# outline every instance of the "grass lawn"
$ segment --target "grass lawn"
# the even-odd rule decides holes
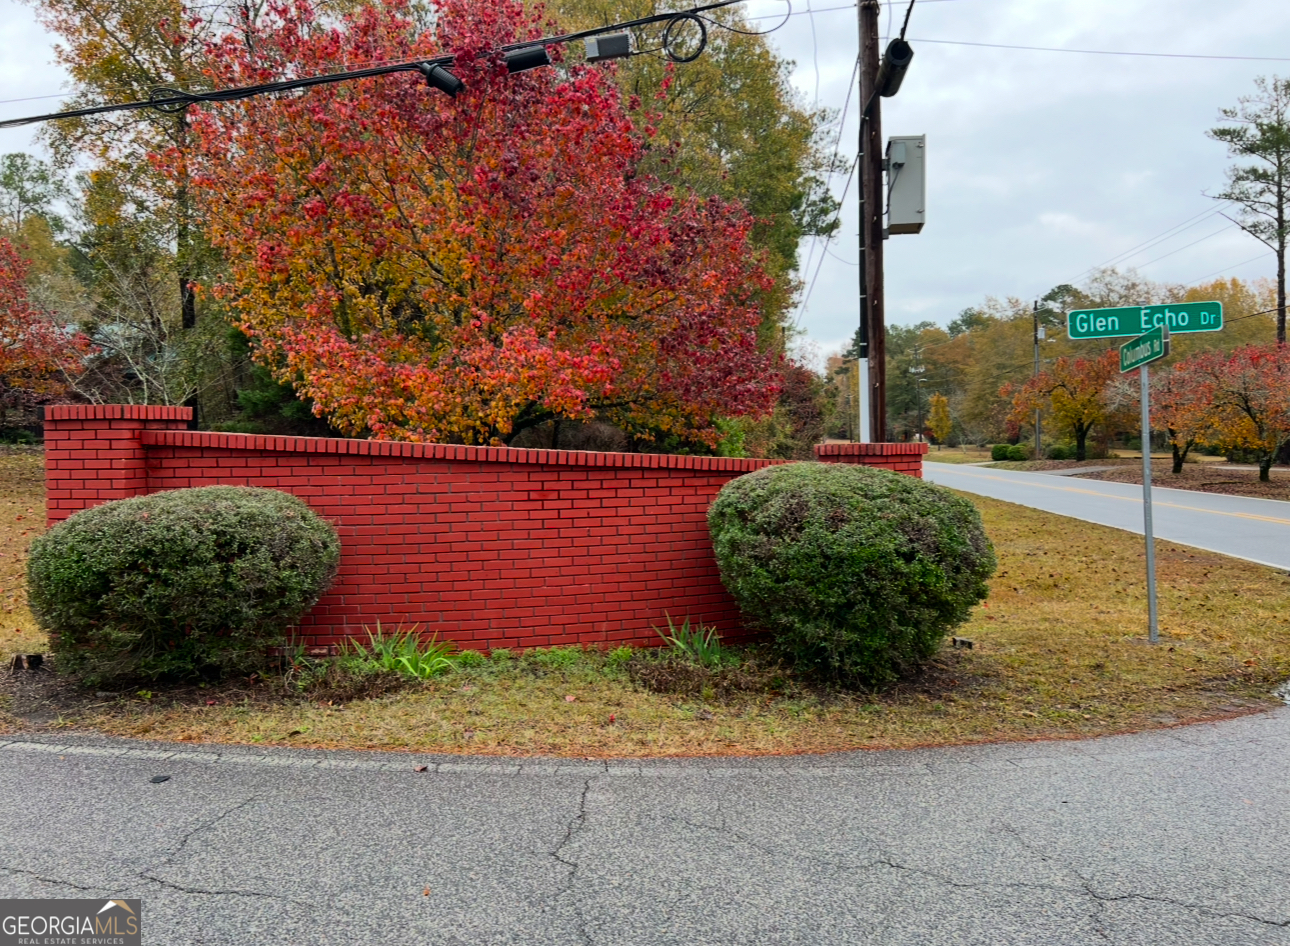
[[[35,451],[0,447],[0,622],[0,656],[44,651],[45,636],[36,625],[26,607],[26,555],[31,539],[45,530],[43,455]]]
[[[991,457],[989,448],[969,446],[943,448],[933,445],[925,457],[927,461],[940,463],[961,464],[986,462],[990,461]]]
[[[714,684],[683,694],[647,690],[621,654],[557,650],[487,660],[411,688],[368,699],[298,694],[278,680],[95,694],[43,674],[5,677],[0,690],[0,728],[28,730],[75,729],[154,739],[473,753],[627,757],[665,755],[791,753],[1087,736],[1172,725],[1251,712],[1276,704],[1271,690],[1290,674],[1290,577],[1275,570],[1158,542],[1163,644],[1146,645],[1142,541],[1124,533],[992,500],[970,497],[980,508],[1001,560],[989,599],[957,633],[974,641],[973,649],[946,649],[925,675],[882,694],[829,692],[771,672],[754,689],[725,694]],[[42,650],[15,583],[40,505],[39,459],[2,457],[4,527],[0,531],[8,609],[4,652]]]

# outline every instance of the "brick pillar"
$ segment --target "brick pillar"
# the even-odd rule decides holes
[[[816,445],[814,449],[817,461],[872,466],[909,474],[921,478],[923,458],[929,450],[927,443],[837,443]]]
[[[191,418],[191,408],[127,405],[52,405],[44,411],[47,524],[52,525],[65,519],[75,512],[108,501],[138,495],[147,491],[147,471],[141,434],[144,429],[184,429]]]

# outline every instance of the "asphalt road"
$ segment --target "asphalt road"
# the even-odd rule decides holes
[[[1290,505],[1284,502],[1153,487],[1153,525],[1156,538],[1290,570]],[[929,462],[924,464],[924,478],[937,484],[1062,515],[1143,534],[1142,486],[1080,479],[1041,474]]]
[[[1106,946],[1285,946],[1290,943],[1290,712],[1289,708],[1224,723],[1101,740],[789,758],[621,763],[452,759],[72,740],[0,743],[0,898],[143,898],[144,943],[310,946],[314,944],[809,944]]]

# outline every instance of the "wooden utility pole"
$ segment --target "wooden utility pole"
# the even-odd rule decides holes
[[[862,370],[861,382],[867,382],[864,400],[868,409],[868,441],[881,443],[887,441],[885,397],[885,330],[883,300],[883,163],[880,100],[876,85],[880,67],[879,26],[881,8],[879,0],[861,0],[858,6],[860,41],[859,84],[861,115],[858,167],[860,178],[860,237],[861,265],[860,284],[862,361],[867,362],[867,372]]]
[[[1033,330],[1034,364],[1032,377],[1037,378],[1041,368],[1040,348],[1041,330],[1038,318],[1039,305],[1036,299],[1033,309]],[[1041,410],[1036,406],[1034,428],[1034,460],[1043,459],[1042,440],[1042,425]]]

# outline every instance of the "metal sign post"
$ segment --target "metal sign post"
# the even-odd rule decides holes
[[[1139,368],[1140,375],[1143,458],[1144,523],[1149,621],[1149,642],[1158,643],[1158,616],[1152,509],[1150,442],[1149,369],[1146,363]]]
[[[1162,324],[1125,344],[1120,350],[1121,373],[1138,369],[1140,378],[1141,424],[1141,436],[1143,460],[1143,497],[1149,627],[1149,642],[1154,644],[1159,642],[1157,596],[1153,530],[1150,443],[1151,430],[1149,396],[1149,363],[1167,356],[1170,348],[1169,329]]]

